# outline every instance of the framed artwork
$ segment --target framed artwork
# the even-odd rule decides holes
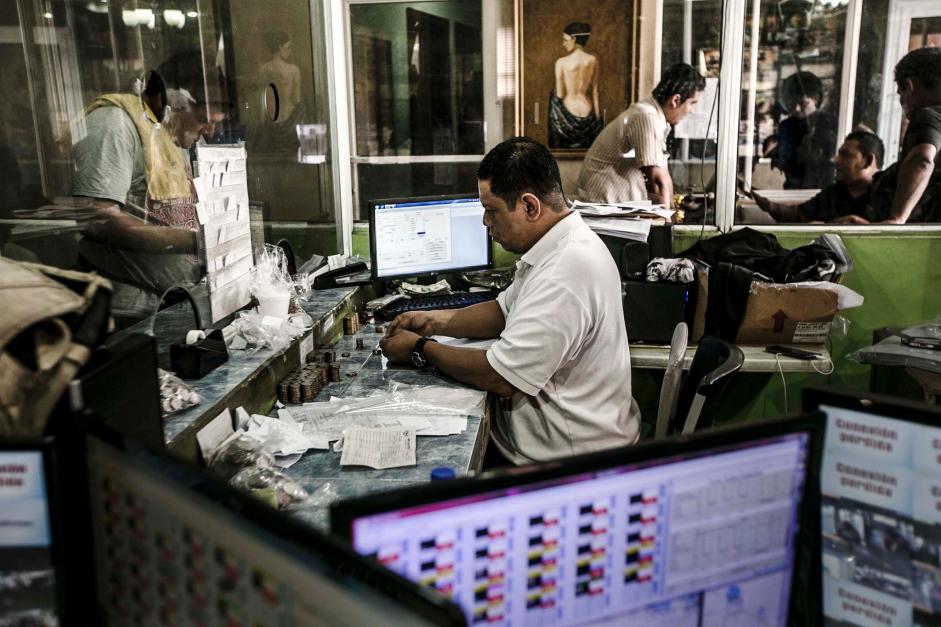
[[[547,145],[557,157],[582,157],[604,125],[622,112],[636,98],[638,5],[634,0],[516,0],[519,69],[518,78],[517,131]]]

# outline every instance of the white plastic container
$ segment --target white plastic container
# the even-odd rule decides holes
[[[255,295],[259,303],[258,308],[258,312],[263,315],[281,318],[287,317],[290,303],[290,292],[277,292],[273,291]]]

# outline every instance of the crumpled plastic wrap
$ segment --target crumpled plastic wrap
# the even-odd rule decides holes
[[[226,333],[228,347],[232,350],[270,348],[277,350],[285,348],[291,343],[292,339],[301,335],[313,326],[313,319],[303,311],[280,318],[265,316],[253,310],[239,311],[237,317],[230,326],[231,333]]]
[[[273,468],[261,466],[252,466],[242,470],[231,479],[230,483],[235,487],[244,491],[278,509],[283,509],[294,503],[302,502],[308,499],[309,495],[303,487],[283,473]]]
[[[175,413],[196,405],[201,402],[200,396],[188,385],[173,373],[158,368],[158,379],[160,395],[161,413],[164,418]]]
[[[386,393],[377,393],[364,398],[347,399],[338,405],[336,412],[349,415],[360,413],[374,414],[378,412],[385,414],[429,415],[438,416],[445,415],[483,417],[487,393],[472,389],[422,385],[418,386],[390,381]]]
[[[251,291],[257,297],[273,293],[294,292],[294,283],[288,271],[288,262],[284,251],[281,247],[265,243],[264,249],[257,260],[251,276]]]
[[[654,258],[648,264],[646,268],[646,281],[651,282],[692,283],[696,277],[696,268],[692,260],[685,258]]]
[[[264,443],[243,432],[236,432],[220,445],[212,454],[208,463],[213,472],[227,479],[231,478],[246,467],[269,467],[273,465],[273,457],[266,449]]]
[[[928,348],[917,348],[903,344],[900,335],[893,335],[871,346],[865,347],[850,354],[848,358],[859,363],[888,366],[917,368],[941,374],[941,351]],[[913,337],[927,337],[941,340],[941,317],[935,319],[919,323],[906,328],[901,332]]]

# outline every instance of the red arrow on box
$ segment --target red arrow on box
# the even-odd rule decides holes
[[[784,321],[788,319],[788,317],[783,311],[779,309],[772,317],[774,321],[774,325],[773,330],[774,333],[783,333]]]

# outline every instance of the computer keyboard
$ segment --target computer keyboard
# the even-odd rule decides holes
[[[393,302],[377,311],[377,316],[387,320],[393,320],[397,315],[410,311],[422,311],[460,308],[496,299],[497,294],[494,290],[485,292],[463,292],[439,295],[415,296],[408,299],[401,299]]]

